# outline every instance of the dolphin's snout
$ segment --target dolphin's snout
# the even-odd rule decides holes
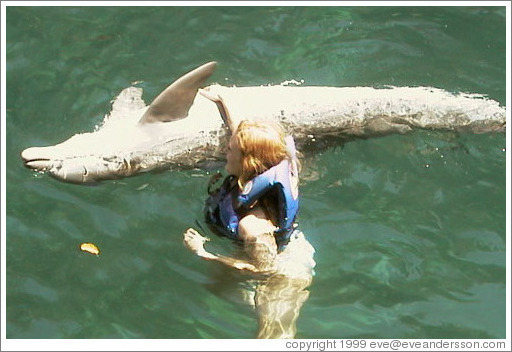
[[[106,158],[101,156],[87,155],[76,155],[72,157],[62,152],[62,148],[55,148],[55,146],[47,147],[33,147],[23,150],[20,154],[25,166],[36,171],[45,172],[60,180],[72,183],[95,183],[99,179],[115,178],[119,175],[129,175],[139,170],[139,166],[132,166],[129,160],[122,157],[114,157]]]
[[[26,167],[37,170],[45,170],[51,166],[51,158],[44,153],[44,148],[36,147],[32,147],[26,149],[21,152],[21,157]]]
[[[53,147],[33,147],[25,149],[21,153],[21,157],[26,167],[38,171],[49,172],[52,176],[65,181],[75,183],[83,183],[88,181],[89,173],[85,164],[83,158],[60,158],[55,155],[55,151]]]
[[[24,150],[20,153],[22,159],[25,163],[31,160],[32,150],[35,148],[28,148]]]

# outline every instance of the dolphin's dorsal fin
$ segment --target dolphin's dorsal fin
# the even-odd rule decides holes
[[[218,64],[215,62],[209,62],[187,73],[175,81],[156,97],[150,105],[148,109],[142,117],[139,123],[163,122],[167,122],[184,118],[188,115],[188,111],[192,105],[198,90],[212,74]]]

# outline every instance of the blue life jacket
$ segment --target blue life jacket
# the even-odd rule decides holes
[[[248,181],[241,193],[233,175],[228,176],[218,190],[210,195],[205,204],[205,213],[206,221],[211,224],[224,235],[230,238],[238,239],[238,226],[240,220],[260,198],[273,192],[277,203],[277,229],[274,234],[279,251],[283,249],[288,243],[293,230],[299,207],[298,186],[292,184],[293,180],[298,180],[297,163],[285,159],[278,164]],[[288,149],[293,159],[296,159],[293,139],[290,135],[286,140]]]

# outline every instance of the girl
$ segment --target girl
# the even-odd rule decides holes
[[[204,248],[204,244],[208,239],[202,236],[194,229],[188,229],[184,234],[184,245],[204,259],[220,262],[236,269],[265,274],[266,279],[258,283],[255,305],[260,315],[260,327],[258,338],[275,338],[294,337],[299,309],[310,294],[304,289],[311,284],[315,264],[313,257],[314,249],[304,237],[303,233],[297,230],[295,222],[298,209],[298,171],[299,165],[292,136],[285,137],[281,126],[268,122],[243,121],[235,127],[221,98],[202,91],[201,93],[217,103],[219,110],[230,128],[235,131],[228,144],[226,170],[229,175],[220,188],[211,193],[206,202],[205,213],[206,221],[217,232],[243,243],[245,257],[236,258],[210,253]]]

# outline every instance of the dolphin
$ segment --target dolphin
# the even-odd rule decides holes
[[[134,86],[125,89],[113,100],[111,112],[105,115],[104,122],[92,132],[77,134],[61,143],[52,146],[27,148],[20,153],[26,167],[49,174],[60,180],[73,183],[92,183],[108,179],[115,179],[166,167],[195,167],[208,160],[224,160],[224,144],[230,132],[223,119],[225,113],[220,105],[198,91],[202,87],[212,95],[220,96],[229,109],[232,120],[270,120],[280,122],[288,133],[294,136],[298,144],[331,136],[346,138],[366,138],[397,133],[406,133],[416,129],[431,129],[481,133],[506,130],[506,109],[498,103],[480,94],[454,93],[431,87],[330,87],[283,83],[279,85],[244,87],[213,85],[203,87],[217,67],[217,62],[209,62],[181,76],[163,91],[147,106],[142,99],[142,89]]]

